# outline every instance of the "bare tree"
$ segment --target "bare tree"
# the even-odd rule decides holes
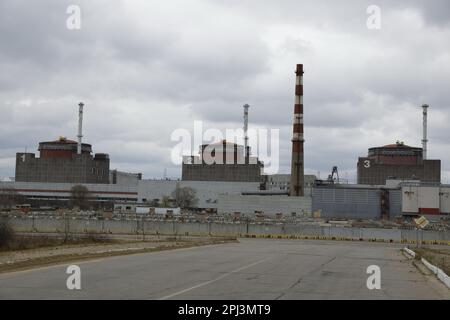
[[[88,209],[90,204],[89,201],[89,191],[87,187],[82,185],[76,185],[71,188],[71,201],[73,206],[76,206],[83,210]]]
[[[177,183],[177,185],[176,189],[172,192],[172,196],[174,200],[176,205],[184,209],[191,208],[197,204],[198,200],[195,189],[194,189],[190,187],[180,187]]]
[[[160,206],[161,207],[165,208],[170,207],[170,197],[168,196],[163,196]]]

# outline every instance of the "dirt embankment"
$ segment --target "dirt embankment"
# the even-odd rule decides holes
[[[22,236],[16,239],[20,243],[13,243],[7,248],[0,249],[0,273],[22,270],[63,263],[86,260],[97,258],[131,254],[151,252],[206,245],[237,242],[236,238],[226,238],[212,237],[208,238],[180,237],[150,237],[144,240],[136,240],[101,237],[72,237],[68,239],[46,236],[41,237],[34,235],[31,237]]]

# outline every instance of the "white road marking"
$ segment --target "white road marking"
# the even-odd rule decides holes
[[[239,268],[224,274],[216,278],[199,284],[194,286],[163,297],[157,300],[166,300],[190,291],[207,285],[218,281],[228,276],[251,267],[266,261],[270,259],[271,258],[268,258],[261,260],[245,266]]]

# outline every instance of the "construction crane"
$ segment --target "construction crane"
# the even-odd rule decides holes
[[[332,171],[332,172],[328,177],[327,182],[332,184],[337,183],[341,182],[340,181],[339,177],[338,168],[337,166],[333,166]]]
[[[340,184],[341,182],[345,183],[349,183],[347,179],[340,179],[337,166],[334,166],[333,165],[331,174],[329,174],[327,179],[325,180],[316,179],[315,181],[315,185],[318,186],[323,185],[327,185]]]

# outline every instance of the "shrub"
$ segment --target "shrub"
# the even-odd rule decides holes
[[[0,248],[7,248],[11,245],[13,241],[15,236],[14,231],[10,225],[7,221],[0,221]]]

